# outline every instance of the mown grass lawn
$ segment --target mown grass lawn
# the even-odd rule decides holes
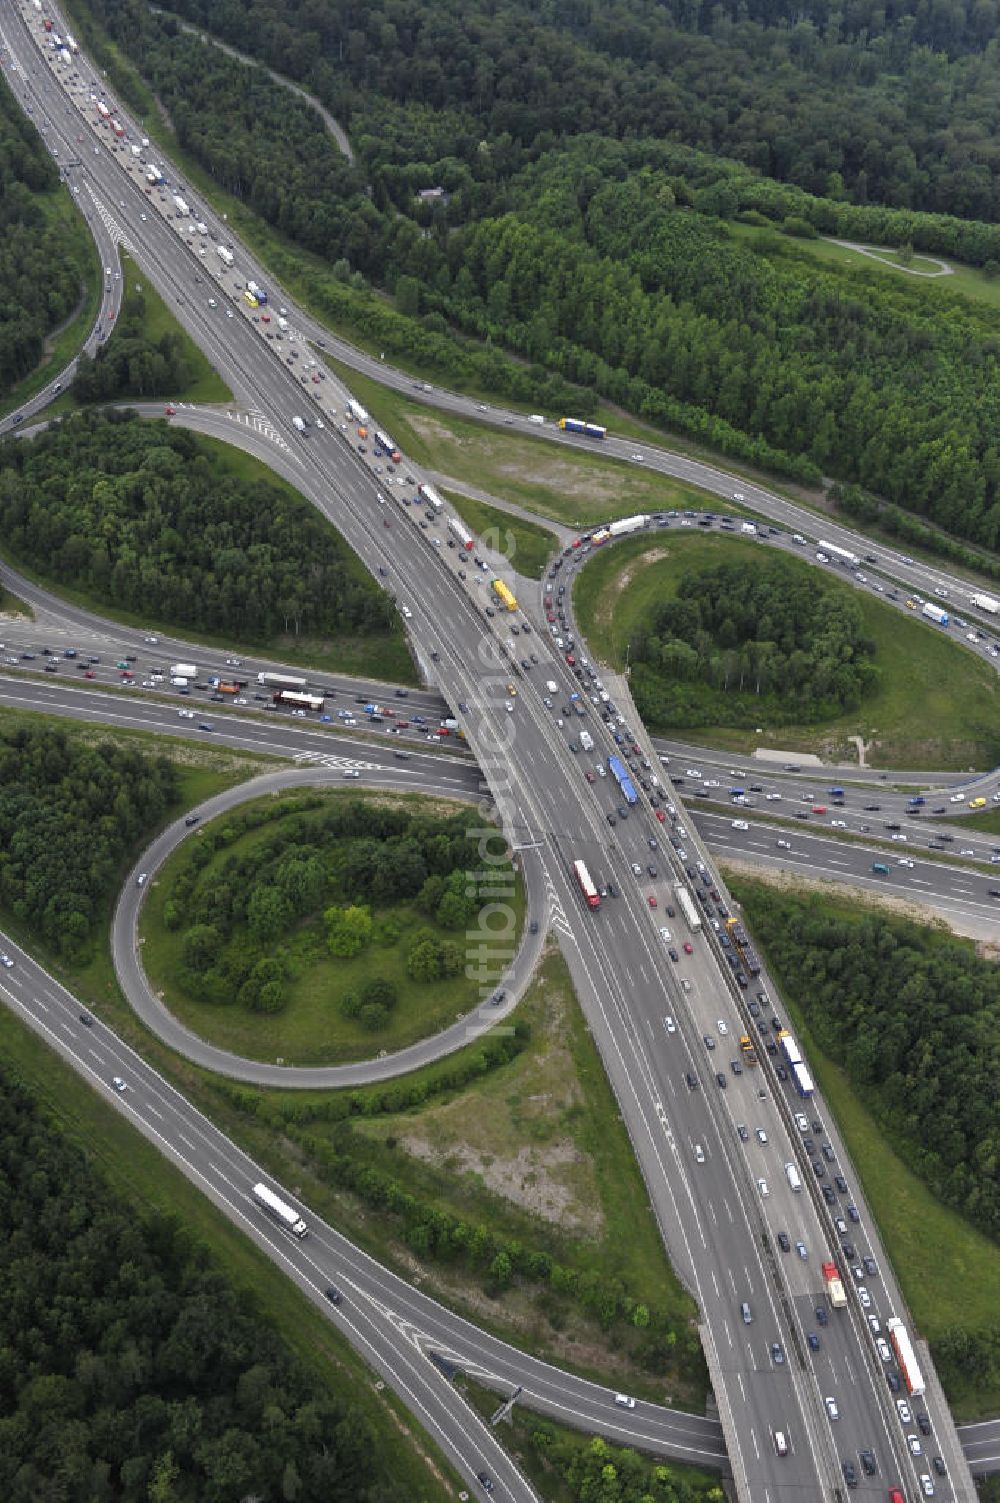
[[[1000,761],[1000,686],[993,671],[945,635],[864,592],[856,592],[867,634],[876,644],[875,662],[881,670],[880,685],[861,708],[816,725],[763,726],[763,734],[715,725],[684,728],[685,737],[742,752],[752,751],[755,745],[857,755],[848,738],[857,734],[872,744],[867,757],[871,765],[940,769],[989,767]],[[763,545],[737,537],[687,535],[674,527],[656,535],[629,539],[597,554],[583,569],[574,587],[574,604],[580,628],[598,657],[618,668],[624,666],[628,641],[637,624],[648,618],[658,601],[675,596],[681,576],[687,571],[735,561],[751,568]],[[827,588],[851,588],[827,574]],[[652,728],[668,733],[673,727],[661,724]],[[814,567],[800,560],[802,570]]]
[[[599,521],[643,512],[708,505],[720,511],[719,499],[660,473],[603,455],[598,442],[582,440],[571,448],[427,407],[328,359],[347,386],[414,461],[455,481],[520,504],[543,516],[580,528]]]

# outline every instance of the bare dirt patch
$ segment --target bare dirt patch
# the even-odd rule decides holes
[[[581,1204],[576,1187],[563,1179],[560,1171],[567,1166],[575,1166],[584,1162],[583,1156],[569,1139],[545,1145],[544,1151],[534,1146],[523,1146],[513,1157],[499,1158],[464,1145],[456,1145],[446,1155],[442,1165],[450,1172],[475,1176],[490,1190],[547,1221],[572,1231],[600,1229],[594,1224],[602,1219],[594,1207]],[[441,1151],[423,1137],[409,1135],[399,1140],[401,1147],[418,1159],[441,1166]]]

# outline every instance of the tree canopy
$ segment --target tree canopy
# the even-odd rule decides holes
[[[870,660],[875,647],[864,635],[861,608],[848,590],[820,586],[801,568],[780,557],[754,560],[754,568],[732,562],[686,573],[678,582],[676,597],[659,602],[630,639],[634,695],[641,714],[657,725],[752,724],[765,714],[770,724],[814,722],[857,707],[877,683],[878,670]]]
[[[252,1495],[263,1503],[336,1497],[361,1503],[388,1496],[389,1484],[365,1415],[349,1400],[316,1393],[315,1383],[246,1296],[237,1295],[207,1253],[172,1216],[141,1216],[114,1197],[85,1158],[43,1120],[26,1088],[9,1068],[0,1065],[0,1188],[5,1214],[0,1260],[5,1297],[0,1303],[0,1484],[9,1503],[111,1503],[229,1503]]]
[[[797,898],[756,885],[749,894],[747,912],[783,984],[796,1001],[819,1045],[845,1070],[890,1141],[944,1203],[961,1211],[970,1221],[995,1239],[1000,1235],[1000,1097],[995,1086],[1000,1073],[1000,972],[994,962],[978,958],[969,945],[876,912],[851,920],[828,912],[821,898]]]
[[[59,204],[59,175],[41,139],[0,77],[0,397],[9,393],[43,358],[46,337],[72,314],[83,294],[85,277],[94,274],[93,252],[82,226]]]
[[[165,816],[176,796],[176,768],[164,758],[145,755],[133,742],[104,740],[95,744],[45,725],[27,728],[0,728],[0,905],[33,927],[42,940],[63,956],[77,956],[86,947],[117,883],[122,879],[125,863]]]
[[[248,479],[197,437],[159,422],[142,421],[133,413],[109,410],[77,413],[28,441],[11,440],[0,446],[0,545],[8,557],[22,561],[54,583],[83,591],[94,599],[163,623],[230,634],[245,641],[265,640],[281,632],[386,635],[400,629],[389,597],[374,584],[328,522],[289,488],[277,482]]]

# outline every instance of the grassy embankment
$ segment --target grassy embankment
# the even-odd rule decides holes
[[[308,1065],[343,1063],[401,1049],[454,1023],[479,1003],[478,987],[463,975],[432,983],[417,983],[406,972],[406,955],[415,937],[426,932],[441,941],[462,942],[463,935],[445,930],[406,901],[373,908],[376,936],[359,956],[347,960],[329,955],[317,936],[322,934],[322,916],[310,914],[284,944],[293,976],[286,1008],[274,1015],[197,1000],[181,989],[175,979],[181,970],[184,932],[166,929],[163,918],[174,878],[188,863],[190,846],[186,841],[168,859],[150,887],[142,913],[143,963],[155,991],[190,1030],[217,1045],[247,1057],[270,1061],[280,1056],[287,1064]],[[341,1015],[340,998],[378,976],[392,983],[399,997],[384,1031],[367,1032],[358,1021]],[[271,822],[238,837],[215,854],[199,876],[210,878],[230,857],[251,858],[254,850],[277,835],[281,824]],[[389,793],[378,795],[378,803],[452,813],[458,806],[441,799],[426,800]],[[519,879],[511,899],[519,936],[524,914],[524,888]],[[357,800],[357,791],[338,790],[323,794],[324,800]],[[392,942],[379,941],[378,930],[385,925],[399,933]]]
[[[715,496],[637,465],[611,458],[596,445],[573,447],[540,443],[529,435],[438,411],[359,375],[328,357],[327,362],[415,462],[448,477],[454,490],[464,482],[477,490],[513,502],[570,527],[586,527],[603,520],[642,512],[709,506],[717,511],[727,509]]]
[[[996,1292],[1000,1285],[1000,1247],[968,1224],[960,1214],[942,1205],[886,1141],[845,1072],[818,1048],[794,998],[783,994],[782,1000],[801,1039],[819,1087],[836,1118],[902,1290],[921,1335],[931,1340],[950,1327],[976,1331],[996,1325]],[[957,1416],[966,1421],[1000,1411],[1000,1387],[990,1392],[971,1385],[949,1391],[948,1398]],[[839,920],[858,921],[863,913],[846,898],[823,896],[823,907]],[[742,875],[730,875],[726,878],[739,902],[752,903],[756,883]]]
[[[942,769],[992,766],[1000,759],[1000,688],[992,671],[944,635],[866,593],[856,592],[867,634],[876,644],[875,661],[881,671],[880,685],[860,709],[818,725],[765,727],[759,737],[748,731],[714,725],[684,728],[683,737],[746,753],[756,745],[779,746],[791,752],[814,751],[844,760],[857,754],[848,737],[858,735],[871,744],[867,761],[873,765]],[[649,615],[657,601],[673,596],[683,572],[731,561],[751,563],[760,544],[740,538],[686,534],[673,530],[655,538],[632,538],[596,556],[581,573],[574,587],[574,605],[580,629],[598,657],[621,668],[632,629]],[[851,588],[828,577],[829,588]]]

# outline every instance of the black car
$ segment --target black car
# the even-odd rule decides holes
[[[331,1285],[327,1287],[324,1291],[325,1298],[333,1304],[338,1306],[342,1303],[343,1295],[337,1288]]]
[[[847,1187],[846,1180],[839,1174],[835,1176],[835,1183],[838,1190],[841,1194],[847,1194]]]
[[[201,816],[197,813],[192,813],[185,817],[185,825],[189,827],[195,825],[199,820]]]
[[[492,1494],[494,1488],[494,1484],[488,1473],[484,1471],[480,1471],[477,1475],[477,1478],[486,1493]]]
[[[853,1463],[845,1459],[842,1464],[843,1475],[848,1488],[856,1488],[858,1484],[857,1473]]]
[[[790,1251],[790,1241],[786,1232],[783,1231],[778,1233],[777,1240],[782,1251],[786,1253]]]
[[[86,1026],[93,1026],[93,1018],[84,1012],[79,1015],[79,1021]]]
[[[864,1472],[868,1475],[875,1475],[877,1471],[877,1465],[874,1453],[871,1449],[859,1450],[859,1456]]]
[[[716,1072],[716,1080],[718,1085],[721,1089],[725,1089],[727,1086],[727,1076],[722,1072]]]
[[[825,1327],[828,1323],[828,1312],[824,1306],[817,1306],[815,1309],[815,1315],[818,1324]]]
[[[919,1429],[924,1436],[928,1436],[931,1432],[931,1427],[928,1415],[923,1412],[917,1412],[916,1418]]]
[[[697,1089],[697,1079],[691,1072],[687,1072],[685,1076],[686,1083],[690,1091]]]

